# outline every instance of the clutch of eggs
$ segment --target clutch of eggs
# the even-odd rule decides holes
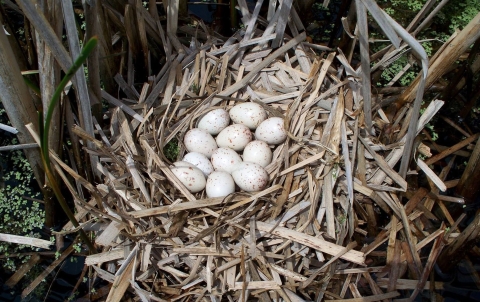
[[[221,197],[234,193],[236,186],[244,191],[251,192],[263,190],[268,184],[269,176],[265,168],[272,162],[272,152],[270,146],[283,143],[287,137],[287,133],[284,127],[284,119],[277,117],[268,117],[266,112],[261,105],[251,102],[239,103],[231,108],[229,112],[223,109],[215,109],[208,112],[199,119],[197,127],[188,131],[184,137],[184,145],[188,152],[180,162],[175,162],[172,171],[191,193],[196,193],[205,189],[208,198]]]

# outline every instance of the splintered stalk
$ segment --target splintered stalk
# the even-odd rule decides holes
[[[98,41],[98,37],[92,37],[85,45],[80,53],[79,57],[75,61],[66,74],[55,91],[50,101],[44,123],[40,113],[40,121],[41,151],[44,168],[52,189],[64,212],[75,227],[79,227],[79,224],[74,215],[68,206],[65,199],[55,178],[51,166],[49,151],[49,134],[50,126],[54,110],[60,98],[62,92],[67,84],[75,74],[77,70],[81,67],[95,47]],[[87,245],[93,254],[95,251],[94,246],[83,229],[80,229],[80,235],[82,239]]]

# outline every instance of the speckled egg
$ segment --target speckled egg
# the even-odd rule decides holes
[[[272,152],[267,143],[259,140],[249,142],[244,149],[243,154],[243,160],[246,162],[251,162],[256,163],[265,168],[267,165],[271,163],[272,159]]]
[[[217,171],[223,171],[231,174],[237,165],[241,163],[242,160],[238,153],[233,150],[229,148],[217,148],[213,153],[211,158],[211,162],[216,172]]]
[[[215,170],[214,169],[209,159],[204,155],[200,153],[196,152],[190,152],[184,156],[183,161],[187,162],[192,164],[203,172],[206,177],[211,173]]]
[[[235,192],[235,185],[234,181],[232,177],[229,173],[221,171],[212,172],[208,177],[206,184],[206,193],[209,198],[219,197],[223,197]]]
[[[206,185],[206,181],[205,177],[203,173],[200,169],[193,167],[174,167],[170,169],[173,173],[191,193],[195,193],[200,191],[204,189]]]
[[[249,192],[259,191],[265,188],[269,181],[269,176],[266,170],[258,164],[249,162],[243,162],[236,167],[236,169],[232,172],[232,176],[236,184],[243,190]]]
[[[224,148],[230,148],[236,151],[242,151],[247,144],[252,140],[252,134],[249,128],[242,124],[235,124],[227,127],[220,132],[217,137],[216,140],[218,146]]]
[[[277,117],[273,117],[267,119],[260,124],[257,128],[255,132],[255,136],[257,140],[265,141],[267,144],[274,145],[282,143],[287,139],[287,133],[284,127],[284,119]]]
[[[228,112],[223,109],[216,109],[209,112],[202,117],[199,121],[197,127],[198,128],[206,131],[212,135],[216,135],[229,125],[230,121],[230,117]]]
[[[237,105],[230,109],[229,113],[231,118],[234,123],[238,124],[242,124],[246,126],[252,130],[256,129],[267,117],[266,113],[262,106],[256,103],[249,102],[245,103],[241,103]]]
[[[184,139],[184,144],[186,148],[189,152],[197,152],[203,154],[208,158],[210,158],[214,150],[218,148],[214,138],[210,134],[204,130],[196,128],[190,130],[185,134]]]

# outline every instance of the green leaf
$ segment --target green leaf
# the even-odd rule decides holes
[[[41,143],[41,147],[44,159],[49,166],[50,163],[48,148],[48,144],[49,130],[54,110],[60,98],[61,93],[67,84],[86,60],[95,47],[98,42],[98,37],[92,37],[85,45],[80,54],[68,71],[55,91],[50,102],[45,120],[43,127],[43,134]]]

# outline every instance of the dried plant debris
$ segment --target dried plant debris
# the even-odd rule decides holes
[[[92,201],[83,203],[78,195],[78,220],[92,213],[98,222],[83,220],[82,228],[96,233],[95,242],[102,252],[87,257],[85,262],[95,270],[95,276],[111,283],[111,290],[101,290],[108,301],[120,301],[127,291],[146,301],[316,301],[325,300],[380,301],[402,296],[413,299],[420,291],[443,287],[442,283],[429,280],[430,273],[445,244],[458,237],[457,225],[446,209],[444,202],[464,202],[459,198],[439,194],[459,182],[445,181],[449,171],[448,165],[438,176],[428,165],[479,139],[477,135],[468,137],[458,148],[445,150],[431,159],[428,146],[413,141],[444,103],[439,100],[433,100],[418,118],[419,107],[406,104],[393,117],[382,110],[382,95],[373,95],[368,83],[371,71],[368,44],[361,44],[361,65],[350,66],[351,54],[326,49],[321,57],[305,42],[306,34],[291,0],[284,0],[280,7],[270,1],[269,21],[258,16],[258,8],[242,17],[246,28],[227,39],[211,33],[201,22],[197,28],[179,26],[178,32],[192,41],[187,48],[177,38],[177,18],[174,10],[169,10],[167,28],[148,14],[136,13],[149,37],[162,44],[168,56],[162,70],[147,81],[140,92],[132,84],[133,64],[128,65],[128,79],[119,74],[113,78],[127,97],[119,99],[102,90],[102,98],[111,104],[110,126],[103,129],[96,123],[98,135],[96,139],[78,127],[73,130],[82,140],[89,153],[99,158],[92,168],[104,182],[94,186],[71,170],[67,172],[92,193]],[[283,139],[266,143],[272,158],[260,169],[267,180],[249,189],[238,183],[227,196],[213,197],[201,188],[196,191],[181,170],[198,168],[173,166],[194,148],[207,148],[207,140],[200,140],[191,147],[184,143],[187,132],[198,126],[200,119],[217,109],[228,111],[237,104],[257,104],[268,118],[277,118],[286,135]],[[385,29],[397,52],[406,44],[419,53],[421,46],[392,20],[372,1],[356,1],[362,22],[368,10]],[[400,161],[408,174],[416,173],[415,167],[427,174],[432,189],[411,189],[399,169]],[[451,229],[432,227],[431,220],[439,220],[431,209],[438,204],[448,218]],[[369,41],[365,23],[355,33]],[[245,1],[238,1],[241,11],[248,12]],[[250,138],[262,135],[251,129]],[[391,59],[392,53],[385,53],[385,61]],[[424,68],[426,58],[420,54]],[[424,69],[420,82],[427,76]]]

